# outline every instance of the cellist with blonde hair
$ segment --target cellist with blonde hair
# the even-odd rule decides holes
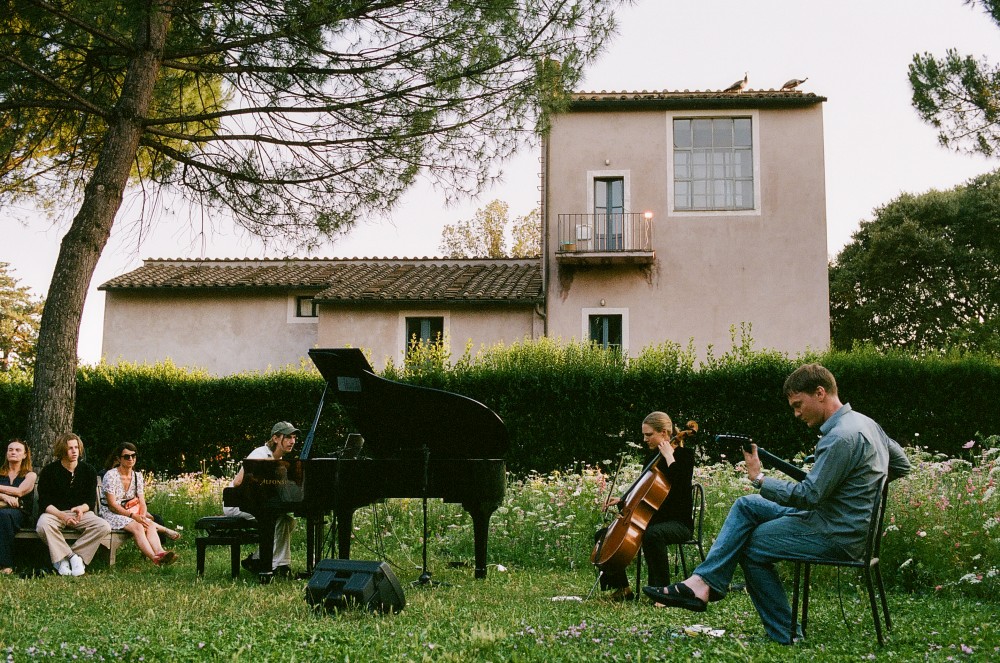
[[[669,491],[657,510],[651,517],[642,538],[641,547],[646,560],[649,584],[664,586],[669,583],[669,546],[689,540],[692,534],[694,525],[692,515],[692,481],[694,466],[694,454],[692,450],[683,446],[683,434],[679,434],[668,414],[656,410],[644,418],[641,427],[644,442],[650,451],[657,451],[656,466],[669,483]],[[610,598],[615,601],[627,601],[635,598],[630,588],[626,570],[602,572],[600,579],[602,590],[614,590]],[[621,497],[610,497],[606,503],[606,507],[623,504],[628,496],[629,490]],[[595,544],[603,541],[608,528],[604,528],[595,533]]]

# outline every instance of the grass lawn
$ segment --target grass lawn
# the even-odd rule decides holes
[[[186,534],[176,545],[182,561],[160,570],[142,558],[133,544],[122,546],[115,568],[107,568],[105,551],[83,578],[0,576],[0,651],[10,662],[42,659],[153,661],[216,660],[265,661],[593,661],[597,660],[842,661],[882,660],[1000,661],[1000,637],[996,623],[1000,608],[1000,500],[995,484],[1000,472],[1000,446],[993,437],[990,446],[966,459],[937,458],[912,449],[913,472],[890,488],[889,516],[883,536],[882,560],[894,626],[883,649],[877,644],[865,593],[856,573],[825,568],[814,570],[807,639],[789,648],[769,641],[746,594],[736,593],[700,614],[652,607],[648,601],[617,605],[599,596],[581,601],[552,599],[568,596],[586,597],[596,577],[588,559],[608,476],[597,469],[511,479],[504,502],[491,519],[488,579],[473,580],[471,521],[459,506],[430,501],[429,568],[447,586],[411,587],[420,574],[422,523],[420,500],[403,499],[358,511],[352,554],[357,559],[389,561],[405,591],[406,607],[400,614],[378,615],[355,609],[329,615],[314,612],[305,600],[305,580],[280,580],[262,587],[249,574],[230,580],[228,548],[210,547],[205,578],[195,576],[194,523],[199,516],[220,512],[223,480],[200,474],[146,482],[150,508]],[[728,466],[698,467],[695,478],[706,487],[706,548],[736,497],[749,491],[744,476]],[[293,563],[300,571],[305,561],[303,526],[293,539]]]
[[[995,660],[1000,657],[1000,641],[995,624],[1000,602],[964,599],[961,592],[947,590],[930,595],[889,594],[894,627],[884,649],[877,646],[865,598],[852,573],[842,577],[847,625],[841,617],[835,575],[814,579],[808,638],[791,648],[767,640],[746,594],[737,593],[701,614],[652,607],[647,601],[618,605],[599,597],[584,601],[553,601],[554,596],[586,596],[595,577],[589,569],[566,572],[491,568],[486,581],[473,580],[471,569],[431,570],[448,586],[412,587],[420,568],[395,571],[405,591],[406,607],[400,614],[375,615],[355,609],[332,615],[314,613],[304,599],[305,580],[282,580],[260,587],[247,572],[237,581],[230,581],[226,548],[210,548],[205,579],[196,578],[193,546],[188,539],[180,549],[182,560],[171,568],[154,569],[132,549],[122,549],[119,564],[111,570],[98,560],[84,578],[45,577],[0,579],[0,605],[4,606],[0,634],[0,651],[11,661],[51,658],[85,660],[167,661],[190,660],[482,661],[707,660],[787,661],[892,659],[897,660]],[[695,624],[716,630],[715,634],[700,633]]]

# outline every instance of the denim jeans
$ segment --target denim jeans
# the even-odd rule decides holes
[[[820,558],[835,559],[849,558],[841,547],[809,526],[803,517],[806,512],[790,507],[782,506],[754,494],[740,497],[735,502],[705,560],[693,571],[713,589],[713,599],[723,596],[727,593],[737,562],[742,567],[748,593],[763,623],[767,635],[775,641],[788,644],[791,621],[791,609],[783,585],[774,565],[776,561]]]

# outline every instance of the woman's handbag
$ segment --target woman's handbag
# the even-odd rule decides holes
[[[139,512],[140,504],[138,497],[134,497],[128,500],[122,500],[121,505],[126,511],[126,515],[131,515],[135,514]]]

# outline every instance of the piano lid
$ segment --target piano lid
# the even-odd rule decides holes
[[[391,457],[420,452],[426,444],[432,458],[501,458],[510,447],[506,427],[498,415],[483,404],[465,396],[441,390],[395,382],[377,376],[361,351],[355,348],[310,349],[309,355],[329,385],[329,390],[345,408],[365,442],[362,454],[374,457]]]

